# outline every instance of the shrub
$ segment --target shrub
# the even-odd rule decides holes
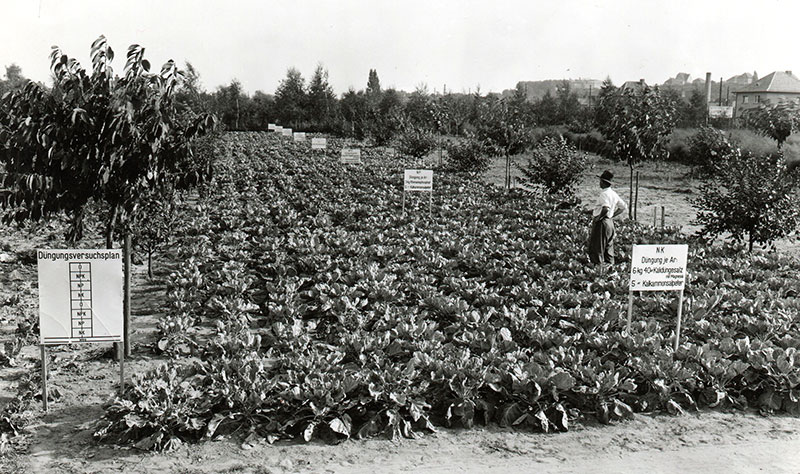
[[[755,155],[734,150],[724,159],[727,165],[719,168],[712,176],[706,179],[700,188],[701,196],[691,203],[698,210],[697,222],[703,226],[699,233],[701,237],[713,239],[724,233],[730,233],[732,240],[743,241],[746,237],[750,251],[754,243],[771,244],[777,239],[795,232],[800,222],[800,202],[794,188],[797,183],[797,173],[789,172],[781,154]]]
[[[400,153],[409,156],[419,159],[423,158],[435,148],[436,144],[435,138],[430,131],[415,127],[411,127],[400,135],[397,148]]]
[[[574,194],[574,189],[580,180],[583,172],[587,165],[586,154],[578,151],[562,137],[556,138],[546,137],[533,151],[525,166],[518,166],[523,176],[520,181],[527,184],[541,185],[551,194],[562,192],[568,194]]]
[[[694,135],[689,140],[689,155],[691,163],[698,168],[702,175],[710,175],[716,172],[724,165],[735,149],[734,145],[724,132],[715,128],[704,126]]]
[[[750,130],[744,129],[737,129],[729,132],[729,136],[732,142],[736,144],[744,152],[756,155],[766,155],[776,153],[778,149],[776,142],[764,136],[758,134]]]
[[[454,170],[475,173],[479,173],[485,171],[489,168],[491,161],[490,157],[484,152],[483,148],[479,142],[473,139],[466,140],[451,143],[447,143],[446,148],[448,156],[448,166]]]
[[[605,158],[614,159],[614,150],[612,145],[603,138],[602,134],[595,130],[585,133],[579,133],[567,132],[563,135],[567,142],[576,147],[578,150],[596,154]]]

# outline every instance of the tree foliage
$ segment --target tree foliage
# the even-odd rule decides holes
[[[505,188],[510,188],[511,180],[511,156],[521,153],[531,144],[531,127],[528,119],[520,108],[516,107],[507,99],[491,99],[484,100],[479,107],[478,120],[476,126],[476,137],[481,143],[485,151],[491,156],[506,156]]]
[[[277,89],[275,95],[275,114],[277,118],[281,123],[295,128],[306,119],[307,114],[308,98],[305,86],[305,82],[299,70],[295,68],[288,68],[286,77],[282,80]]]
[[[727,161],[733,153],[735,149],[735,144],[722,131],[712,127],[703,126],[697,133],[690,138],[689,143],[689,150],[691,161],[695,165],[702,175],[710,176],[716,173],[722,168],[728,166]]]
[[[668,140],[676,121],[676,105],[672,96],[657,88],[644,87],[640,88],[607,89],[601,92],[600,105],[604,121],[598,124],[604,136],[613,145],[616,157],[630,165],[630,195],[633,196],[633,176],[635,166],[640,162],[666,156]],[[629,217],[633,217],[634,206],[629,206]]]
[[[447,165],[453,170],[477,174],[487,170],[490,166],[491,160],[483,148],[480,142],[471,137],[466,139],[453,142],[446,143],[447,157]]]
[[[436,146],[436,140],[432,133],[426,129],[412,126],[408,128],[399,136],[397,148],[400,153],[418,159],[422,159],[432,151]]]
[[[337,100],[332,88],[328,81],[328,72],[320,63],[315,70],[309,83],[308,90],[308,109],[309,121],[314,129],[319,129],[329,126],[335,119],[337,112]]]
[[[173,61],[166,62],[158,73],[151,73],[141,45],[129,46],[123,77],[114,76],[111,64],[115,54],[102,35],[91,46],[92,69],[89,73],[55,46],[50,55],[54,86],[51,90],[32,82],[4,97],[0,106],[0,162],[4,170],[0,187],[4,188],[1,204],[5,221],[33,219],[64,211],[72,217],[67,239],[73,243],[83,236],[83,220],[86,207],[92,201],[108,205],[109,213],[106,228],[107,245],[111,238],[117,221],[125,222],[137,209],[138,197],[146,190],[160,187],[169,183],[182,186],[194,184],[202,177],[192,161],[191,140],[213,127],[215,118],[204,114],[189,124],[176,113],[174,95],[181,74]]]
[[[0,79],[0,97],[7,92],[19,89],[25,84],[26,80],[21,69],[18,65],[12,63],[11,65],[5,67],[5,79]]]
[[[784,159],[780,154],[754,155],[734,149],[726,159],[726,165],[720,168],[701,185],[699,198],[691,202],[697,210],[697,222],[703,226],[699,235],[712,239],[722,234],[730,233],[731,238],[737,241],[746,240],[751,251],[754,243],[769,244],[796,231],[800,222],[800,201],[796,192],[797,172],[788,172]]]
[[[547,136],[532,151],[525,166],[517,166],[522,174],[521,179],[523,183],[542,186],[549,194],[563,193],[567,195],[574,195],[575,188],[579,183],[587,164],[587,155],[580,152],[563,137],[553,137]]]
[[[775,140],[780,148],[790,135],[800,130],[800,104],[793,102],[783,102],[773,105],[763,104],[757,108],[747,110],[744,115],[745,124],[754,131]]]

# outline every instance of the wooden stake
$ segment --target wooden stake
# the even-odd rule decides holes
[[[406,193],[404,189],[402,200],[402,211],[403,215],[405,211],[405,205]]]
[[[681,290],[680,292],[678,308],[677,315],[676,333],[675,337],[674,350],[676,353],[679,347],[681,326],[682,318],[682,311],[684,295],[684,290]]]
[[[126,231],[124,238],[123,261],[124,269],[124,293],[123,308],[124,316],[123,327],[124,339],[123,343],[125,356],[130,357],[131,353],[130,333],[131,333],[130,325],[131,305],[131,253],[132,241],[130,231]]]
[[[124,364],[125,356],[124,351],[122,345],[118,345],[118,349],[119,354],[118,355],[120,363],[120,376],[119,393],[122,394],[124,390],[125,381],[124,372]]]
[[[630,337],[632,321],[633,305],[633,292],[632,288],[629,292],[628,310],[627,317],[627,324],[626,331]]]
[[[633,203],[634,207],[634,218],[633,216],[634,221],[638,221],[638,208],[639,186],[639,180],[640,172],[636,170],[635,179],[635,202]]]
[[[663,206],[661,206],[661,229],[663,230],[665,227],[665,207]]]
[[[41,377],[42,379],[42,394],[43,408],[46,413],[48,410],[48,392],[47,381],[48,377],[47,362],[47,356],[46,347],[44,344],[40,344],[40,348],[42,369]]]
[[[654,231],[657,227],[657,207],[654,207],[653,210],[653,223]]]

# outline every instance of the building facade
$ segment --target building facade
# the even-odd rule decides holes
[[[739,118],[748,110],[760,107],[762,104],[773,105],[784,102],[794,101],[800,104],[800,79],[793,75],[791,71],[776,71],[762,78],[735,92],[734,117]]]

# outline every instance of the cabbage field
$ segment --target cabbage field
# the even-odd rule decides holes
[[[344,143],[330,139],[326,153],[267,133],[227,133],[219,140],[213,181],[180,212],[176,244],[165,252],[164,261],[175,268],[166,280],[166,306],[153,347],[167,359],[155,368],[134,374],[126,390],[111,401],[93,429],[97,441],[158,450],[229,435],[272,442],[283,439],[414,438],[444,427],[498,426],[538,432],[562,432],[586,422],[614,423],[641,412],[677,414],[700,409],[756,409],[763,413],[800,414],[800,269],[796,257],[707,245],[670,229],[662,231],[627,222],[617,226],[619,262],[612,273],[590,266],[586,252],[589,218],[577,203],[523,190],[502,191],[461,174],[435,170],[432,215],[428,213],[427,196],[411,195],[402,214],[403,169],[416,167],[402,158],[384,156],[380,148],[362,150],[363,165],[339,165],[338,152]],[[673,350],[677,299],[674,294],[654,293],[636,297],[632,331],[625,333],[631,243],[688,243],[690,251],[682,337],[678,351]]]

